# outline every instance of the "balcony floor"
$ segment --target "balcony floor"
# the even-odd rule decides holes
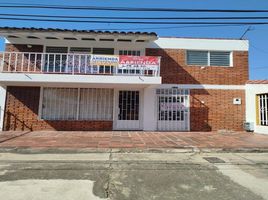
[[[93,87],[97,86],[113,88],[114,87],[126,85],[131,86],[141,87],[145,87],[151,85],[157,85],[161,84],[161,77],[139,76],[128,76],[96,75],[82,75],[60,74],[48,74],[16,73],[0,73],[0,85],[8,85],[13,86],[17,85],[28,86],[65,86],[80,87],[89,86]]]

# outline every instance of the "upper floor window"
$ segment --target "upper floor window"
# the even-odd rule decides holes
[[[187,53],[187,65],[196,65],[215,66],[231,66],[231,52],[223,51],[194,51],[188,50]]]
[[[142,53],[138,50],[119,50],[119,55],[125,55],[136,56],[140,56],[141,54]]]

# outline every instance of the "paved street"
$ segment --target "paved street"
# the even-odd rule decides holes
[[[55,131],[43,131],[25,132],[19,131],[17,132],[0,132],[0,148],[69,148],[73,149],[82,148],[96,148],[101,149],[118,148],[125,149],[136,148],[140,149],[157,148],[187,148],[212,149],[210,148],[232,149],[230,150],[245,148],[253,149],[255,148],[259,149],[261,148],[268,149],[268,135],[255,134],[246,132],[232,132],[228,131],[210,132],[154,132],[132,131]]]
[[[122,153],[118,152],[94,153],[59,154],[55,152],[51,155],[44,152],[10,153],[0,153],[0,196],[7,200],[55,200],[64,199],[71,200],[98,199],[123,200],[127,199],[134,200],[152,200],[150,199],[163,200],[175,199],[186,200],[228,200],[232,199],[239,200],[259,200],[268,199],[268,153],[179,153],[174,150],[167,153]]]

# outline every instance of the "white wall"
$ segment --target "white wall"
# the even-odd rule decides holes
[[[5,105],[6,97],[6,87],[0,86],[0,130],[3,130],[4,114]]]
[[[157,129],[157,123],[156,104],[156,91],[155,87],[151,86],[151,87],[144,88],[143,105],[144,109],[143,110],[143,130],[146,131],[153,131]]]
[[[268,93],[268,84],[246,84],[246,121],[249,122],[253,122],[254,124],[254,132],[264,134],[268,134],[268,126],[261,126],[257,125],[256,120],[256,94]]]
[[[146,87],[144,88],[143,107],[144,105],[143,114],[143,130],[146,131],[153,131],[157,130],[157,118],[156,99],[156,89],[159,88],[168,88],[177,87],[180,89],[206,89],[227,90],[245,90],[245,86],[243,85],[211,85],[191,84],[160,84],[162,85],[157,85]]]
[[[248,40],[221,39],[217,39],[187,38],[167,38],[161,37],[156,40],[157,41],[151,42],[150,42],[148,47],[151,48],[175,49],[179,49],[200,50],[209,50],[228,51],[248,51],[249,47],[249,43]]]
[[[165,37],[158,37],[155,41],[145,42],[119,42],[115,41],[111,42],[107,41],[89,41],[77,40],[73,41],[69,40],[68,41],[64,40],[46,40],[19,38],[18,39],[14,38],[10,41],[6,40],[5,43],[22,44],[40,45],[51,46],[58,46],[79,47],[83,47],[92,48],[96,47],[109,48],[114,48],[116,56],[120,50],[141,50],[141,55],[145,55],[145,48],[152,48],[175,49],[203,50],[233,51],[248,51],[249,47],[249,43],[248,40],[232,39],[217,39],[195,38],[187,38]]]
[[[84,84],[84,87],[93,87],[93,85],[96,85],[104,87],[112,88],[118,86],[132,86],[134,85],[143,87],[147,85],[161,84],[161,77],[137,76],[118,76],[96,75],[75,75],[53,74],[34,74],[28,73],[30,74],[24,73],[0,73],[0,85],[9,85],[32,86],[36,86],[45,85],[49,86],[54,85],[62,85],[68,87],[72,86],[75,87],[82,87]]]

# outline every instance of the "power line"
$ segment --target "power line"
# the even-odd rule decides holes
[[[268,66],[263,66],[265,67],[259,67],[249,68],[252,69],[256,70],[263,69],[268,69]]]
[[[54,18],[64,18],[71,19],[69,18],[80,19],[118,19],[137,20],[135,19],[144,20],[226,20],[241,19],[239,20],[248,19],[254,19],[261,20],[268,19],[268,16],[260,17],[252,16],[254,17],[124,17],[100,16],[81,16],[53,15],[44,15],[24,14],[14,14],[8,13],[6,14],[0,13],[0,16],[4,16],[21,17],[27,17]]]
[[[162,29],[173,29],[190,28],[204,28],[223,27],[227,27],[240,26],[238,27],[244,26],[248,26],[246,25],[192,25],[188,26],[172,26],[158,27],[160,26],[156,27],[152,27],[140,28],[130,28],[122,29],[123,28],[117,29],[111,29],[109,28],[110,31],[119,31],[122,30],[121,31],[138,30],[145,30]],[[104,30],[102,29],[93,29],[96,30]]]
[[[15,5],[0,5],[0,8],[5,8],[34,9],[52,9],[73,10],[96,10],[117,11],[132,11],[139,12],[143,11],[152,12],[215,12],[220,13],[224,12],[225,13],[229,12],[234,13],[261,13],[268,12],[268,10],[257,10],[253,9],[249,10],[244,10],[224,9],[184,9],[164,8],[150,8],[120,7],[109,7],[89,6],[73,6],[59,5],[55,5],[35,4],[37,5],[31,4],[17,4]]]
[[[250,42],[250,46],[254,48],[256,50],[262,53],[267,54],[268,54],[268,51],[266,51],[256,46],[251,43]]]
[[[79,23],[100,23],[119,24],[212,24],[219,24],[238,25],[267,25],[268,23],[268,22],[172,22],[168,21],[166,22],[160,21],[162,22],[156,21],[158,22],[154,21],[106,21],[86,20],[71,20],[51,19],[47,19],[27,18],[16,18],[4,17],[0,17],[0,20],[7,20],[26,21],[34,21],[53,22],[65,22],[74,23],[72,22]]]

